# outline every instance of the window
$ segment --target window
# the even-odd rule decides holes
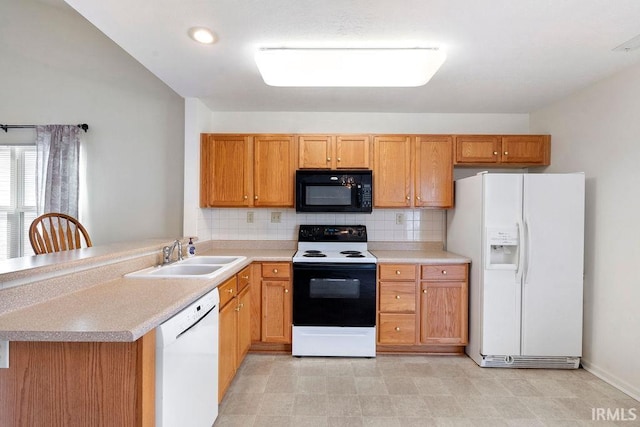
[[[36,167],[36,149],[34,145],[24,146],[12,146],[0,145],[0,260],[34,254],[29,241],[29,227],[31,223],[37,216],[36,207],[36,183],[35,179]]]

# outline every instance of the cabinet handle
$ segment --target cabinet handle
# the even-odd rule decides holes
[[[401,271],[400,270],[396,270],[395,274],[396,272],[396,275],[400,275],[401,273]]]
[[[238,312],[240,311],[240,306],[239,306],[235,308],[235,311]]]
[[[274,274],[277,274],[278,273],[278,269],[273,268],[275,269],[272,270]]]
[[[239,308],[243,308],[244,306],[243,302],[242,304],[241,302],[238,306]]]
[[[442,270],[442,274],[445,275],[447,274],[447,271],[446,270]]]
[[[331,160],[331,158],[329,157],[327,157],[327,162],[330,162]]]
[[[231,294],[232,292],[233,294],[233,289],[228,289],[227,292]]]
[[[506,151],[505,150],[504,155],[508,155],[508,151]]]
[[[338,162],[341,162],[341,158],[339,156],[337,159]]]
[[[401,298],[400,295],[395,295],[397,296],[394,298],[399,299]]]
[[[427,293],[427,289],[423,289],[422,291],[425,295]]]
[[[258,200],[258,196],[256,194],[254,197],[254,200]]]
[[[400,327],[395,327],[395,331],[400,331]]]
[[[288,293],[289,291],[290,290],[286,289],[285,288],[284,293]]]
[[[245,276],[241,276],[242,279],[248,280],[249,278],[249,276],[247,275]]]
[[[499,152],[495,151],[494,150],[493,155],[497,155],[498,153]]]
[[[419,201],[422,199],[420,198],[422,197],[418,196],[415,198]]]
[[[406,200],[410,200],[410,196],[406,196]]]

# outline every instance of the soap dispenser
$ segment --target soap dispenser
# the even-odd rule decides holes
[[[187,247],[187,252],[189,257],[195,256],[196,250],[195,246],[193,243],[192,238],[189,238],[189,241]]]

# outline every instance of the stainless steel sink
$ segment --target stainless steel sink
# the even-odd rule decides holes
[[[223,274],[238,264],[247,259],[243,256],[198,256],[189,258],[171,264],[148,268],[124,275],[127,277],[140,278],[214,278],[219,275]]]

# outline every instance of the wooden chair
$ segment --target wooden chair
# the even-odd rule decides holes
[[[85,247],[91,247],[92,243],[87,230],[74,218],[68,215],[60,213],[46,213],[35,219],[30,226],[29,233],[29,238],[33,249],[36,255],[55,252],[82,248],[83,242]]]

